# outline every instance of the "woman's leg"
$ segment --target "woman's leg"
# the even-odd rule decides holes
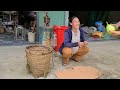
[[[80,61],[83,56],[89,52],[89,48],[86,46],[82,47],[80,47],[77,53],[72,56],[72,59],[75,59],[78,63]]]
[[[72,57],[72,49],[67,47],[64,47],[62,51],[63,61],[63,65],[67,65],[69,61],[69,58]]]

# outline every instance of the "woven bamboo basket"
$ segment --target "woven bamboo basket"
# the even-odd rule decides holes
[[[26,47],[26,51],[25,49],[26,53],[27,64],[27,68],[30,73],[32,73],[32,75],[36,78],[41,77],[45,76],[43,77],[47,77],[48,74],[50,69],[50,62],[52,55],[52,49],[49,47],[48,47],[41,45],[33,45],[35,46],[30,46]]]

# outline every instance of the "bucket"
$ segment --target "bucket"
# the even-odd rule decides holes
[[[57,45],[54,49],[55,51],[59,51],[59,49],[62,44],[64,40],[64,31],[68,29],[70,27],[66,26],[53,26],[54,30],[54,32],[56,35],[57,41]]]
[[[28,41],[31,42],[35,42],[35,33],[31,32],[28,32]]]

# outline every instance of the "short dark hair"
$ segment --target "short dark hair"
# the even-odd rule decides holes
[[[74,18],[76,18],[80,19],[76,16],[72,16],[74,17],[69,18],[69,21],[71,24]]]

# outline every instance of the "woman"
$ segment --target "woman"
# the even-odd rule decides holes
[[[71,27],[67,30],[64,32],[64,41],[61,46],[59,50],[63,57],[63,64],[64,66],[68,64],[70,58],[71,59],[72,59],[78,62],[79,62],[82,57],[86,54],[87,54],[89,50],[87,46],[89,44],[87,43],[89,42],[85,41],[84,32],[80,27],[80,23],[79,19],[75,16],[70,19],[70,23]]]

